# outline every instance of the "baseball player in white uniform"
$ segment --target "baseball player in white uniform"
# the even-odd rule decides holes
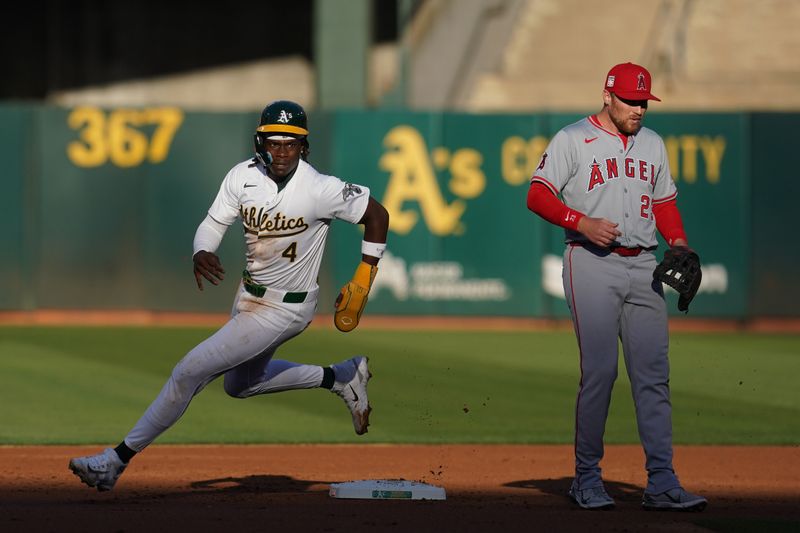
[[[659,135],[641,125],[650,100],[660,100],[651,94],[651,74],[643,67],[630,63],[616,65],[608,72],[604,86],[602,111],[562,129],[552,139],[534,173],[528,195],[528,208],[547,220],[565,228],[567,246],[564,255],[563,283],[579,346],[581,374],[576,406],[575,477],[568,496],[584,509],[609,509],[615,504],[604,488],[599,464],[603,456],[603,438],[613,385],[617,376],[618,344],[621,340],[635,405],[639,434],[645,452],[648,481],[643,497],[644,509],[703,510],[707,499],[684,491],[673,469],[672,435],[668,351],[668,317],[661,284],[653,280],[657,229],[671,246],[687,246],[687,239],[676,203],[677,191],[671,175],[665,146]]]
[[[255,157],[234,166],[225,177],[207,216],[199,226],[194,239],[194,272],[198,287],[202,291],[204,279],[217,286],[226,274],[215,252],[229,226],[239,217],[245,233],[247,266],[234,302],[231,319],[213,335],[198,345],[180,360],[158,396],[119,445],[92,456],[73,458],[68,466],[84,483],[101,491],[111,490],[135,453],[139,453],[180,418],[195,395],[214,379],[224,375],[224,390],[236,399],[296,389],[324,387],[341,396],[351,414],[356,434],[366,433],[371,409],[366,392],[370,374],[367,357],[359,356],[325,367],[272,359],[278,347],[304,330],[312,320],[317,304],[317,277],[330,224],[334,218],[365,226],[361,261],[352,280],[343,287],[336,303],[335,324],[341,331],[350,331],[357,325],[386,243],[389,217],[387,211],[371,196],[368,188],[318,173],[306,160],[309,151],[307,118],[302,106],[290,101],[275,101],[264,108],[255,136]]]

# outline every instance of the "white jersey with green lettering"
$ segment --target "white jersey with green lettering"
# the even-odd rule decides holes
[[[226,176],[208,213],[216,222],[229,226],[238,216],[242,220],[247,246],[247,267],[254,281],[264,287],[247,289],[241,282],[234,302],[231,319],[217,332],[190,351],[176,366],[170,378],[158,396],[125,438],[126,444],[135,451],[141,451],[180,418],[194,396],[216,377],[224,374],[224,388],[229,395],[240,398],[295,389],[319,387],[324,372],[320,366],[273,359],[275,352],[283,343],[301,333],[311,322],[316,310],[318,293],[317,277],[331,220],[337,218],[356,224],[364,216],[369,200],[369,190],[317,172],[313,167],[301,160],[293,176],[280,189],[262,167],[249,160],[235,165]]]
[[[255,282],[273,288],[288,291],[307,291],[317,287],[317,279],[331,219],[340,219],[356,224],[366,212],[370,192],[367,187],[344,182],[337,177],[321,174],[305,161],[300,160],[296,172],[281,189],[267,174],[264,167],[249,160],[235,165],[223,180],[219,192],[208,213],[217,222],[229,226],[239,217],[245,231],[247,268]]]
[[[668,156],[662,139],[658,134],[644,127],[635,135],[627,137],[605,130],[593,115],[561,129],[551,141],[531,181],[543,183],[555,194],[560,195],[567,206],[594,218],[604,218],[619,224],[618,229],[622,234],[612,246],[634,247],[638,246],[649,248],[657,245],[653,206],[674,199],[678,194],[670,172]],[[566,230],[566,241],[571,242],[587,242],[586,237],[576,231]]]

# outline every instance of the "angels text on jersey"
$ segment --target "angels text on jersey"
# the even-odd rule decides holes
[[[654,164],[650,163],[643,159],[625,158],[621,166],[617,157],[610,157],[599,163],[595,157],[589,166],[590,174],[588,181],[587,192],[591,192],[597,186],[605,185],[607,181],[620,177],[620,165],[623,170],[623,176],[627,178],[638,179],[645,182],[649,181],[651,188],[655,186],[656,168]],[[545,152],[542,163],[547,155]]]

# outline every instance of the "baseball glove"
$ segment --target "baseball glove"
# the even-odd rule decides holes
[[[689,248],[681,246],[675,246],[665,251],[664,258],[654,271],[653,276],[654,280],[662,282],[676,290],[679,294],[678,309],[684,312],[688,312],[688,307],[699,289],[702,277],[700,262],[698,254]]]

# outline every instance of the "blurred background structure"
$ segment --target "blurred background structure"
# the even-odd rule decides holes
[[[662,97],[661,110],[800,110],[800,3],[794,0],[621,0],[610,5],[590,0],[304,0],[283,3],[234,0],[211,7],[187,1],[32,0],[3,9],[3,19],[0,99],[34,99],[61,105],[176,105],[186,109],[231,111],[258,109],[271,99],[292,96],[307,107],[402,107],[421,110],[511,112],[547,110],[582,110],[596,108],[603,77],[612,64],[628,60],[648,66],[655,78],[654,92]]]
[[[389,252],[370,298],[371,311],[388,314],[484,314],[565,318],[559,255],[564,235],[524,209],[528,180],[552,134],[565,125],[600,109],[603,78],[612,65],[629,60],[647,66],[654,76],[654,93],[663,100],[650,108],[647,124],[664,136],[690,237],[704,263],[704,282],[692,316],[746,319],[764,316],[799,317],[800,286],[795,279],[800,250],[786,244],[800,187],[793,156],[800,114],[800,2],[792,0],[620,0],[611,4],[587,0],[298,0],[278,3],[235,0],[213,5],[186,1],[33,0],[0,8],[0,158],[6,163],[0,181],[0,223],[4,228],[0,261],[0,310],[89,309],[225,310],[233,289],[191,296],[191,238],[230,166],[252,155],[252,133],[259,111],[273,99],[294,99],[310,111],[312,161],[321,170],[368,186],[392,214]],[[357,257],[358,229],[334,230],[320,279],[323,300],[352,269],[352,257]],[[229,232],[220,252],[232,272],[243,260],[238,230]]]

